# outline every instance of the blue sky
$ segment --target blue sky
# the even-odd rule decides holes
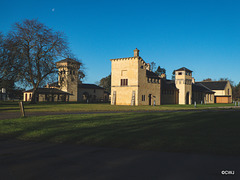
[[[111,66],[110,59],[133,56],[133,50],[137,47],[140,51],[140,55],[145,61],[149,63],[153,61],[167,70],[167,78],[171,78],[173,70],[184,66],[194,71],[193,75],[197,81],[207,78],[218,79],[223,77],[231,79],[237,84],[240,80],[240,1],[236,0],[167,0],[163,1],[159,0],[154,1],[152,0],[137,1],[131,0],[112,1],[102,0],[59,0],[55,1],[47,0],[36,1],[32,0],[1,0],[0,13],[0,32],[7,33],[10,29],[12,24],[25,19],[36,19],[57,31],[63,31],[68,38],[73,53],[85,64],[86,78],[84,82],[89,83],[94,83],[104,77],[111,73]]]

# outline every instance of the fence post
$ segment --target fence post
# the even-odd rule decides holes
[[[21,117],[25,117],[25,113],[24,108],[23,101],[20,101],[19,104],[21,115]]]

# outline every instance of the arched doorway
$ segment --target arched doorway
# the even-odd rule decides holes
[[[187,92],[186,95],[186,103],[184,104],[189,104],[189,92]]]
[[[88,92],[84,92],[82,96],[83,101],[86,102],[89,100],[89,93]]]

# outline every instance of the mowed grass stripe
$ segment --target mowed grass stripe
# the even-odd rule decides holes
[[[67,102],[63,103],[59,102],[52,103],[42,102],[35,104],[29,104],[29,102],[24,102],[25,110],[27,112],[81,112],[112,111],[149,111],[170,110],[185,110],[195,109],[193,105],[171,105],[149,106],[116,106],[108,104],[85,104],[81,103]],[[18,102],[0,102],[0,113],[9,112],[18,112],[20,111],[19,107]],[[197,109],[216,108],[226,106],[233,106],[233,104],[204,104],[202,105],[197,105]]]
[[[155,113],[141,113],[97,114],[69,115],[64,115],[44,116],[5,120],[0,120],[0,137],[16,139],[60,143],[69,143],[110,147],[116,147],[133,149],[154,150],[165,152],[207,153],[216,154],[240,155],[240,142],[239,144],[240,133],[239,129],[240,125],[240,111],[233,111],[229,112],[187,112]]]

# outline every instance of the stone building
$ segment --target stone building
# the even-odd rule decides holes
[[[192,103],[193,105],[196,101],[197,104],[205,104],[214,103],[214,94],[215,92],[206,87],[201,84],[196,83],[192,83]]]
[[[176,86],[179,90],[179,104],[191,104],[192,96],[192,71],[184,67],[181,68],[176,70],[175,71],[175,82]]]
[[[56,102],[60,101],[64,102],[69,101],[69,97],[72,95],[70,93],[62,91],[56,88],[37,88],[36,92],[36,101],[39,102],[43,101],[52,102]],[[32,97],[32,88],[31,90],[25,91],[23,97],[23,101],[31,101]]]
[[[179,89],[176,88],[175,81],[173,80],[168,80],[164,78],[162,78],[161,81],[161,103],[162,105],[167,104],[179,104]]]
[[[200,82],[196,82],[196,84],[201,85],[209,89],[214,92],[214,95],[211,100],[215,103],[231,103],[232,101],[232,89],[229,81],[202,81]],[[206,100],[210,100],[211,97],[206,97]]]
[[[231,101],[232,91],[228,81],[224,87],[222,82],[215,82],[218,84],[218,88],[213,88],[212,86],[202,83],[196,83],[192,75],[192,71],[185,67],[175,70],[175,80],[168,80],[165,75],[159,76],[150,70],[150,65],[143,60],[139,55],[139,50],[136,48],[134,51],[134,56],[125,58],[111,59],[111,102],[112,105],[145,105],[178,104],[193,104],[194,102],[199,103],[215,103],[219,102],[230,103]]]
[[[38,88],[36,91],[36,100],[39,101],[68,101],[89,102],[103,102],[108,101],[108,96],[104,90],[105,89],[94,84],[87,84],[83,83],[79,80],[78,71],[80,67],[80,63],[74,60],[68,58],[63,60],[56,62],[56,66],[58,69],[58,82],[55,82],[51,84],[47,84],[44,88]],[[24,101],[31,101],[32,95],[32,90],[29,90],[24,92]]]
[[[161,84],[161,78],[150,70],[150,65],[145,62],[139,55],[139,50],[135,48],[134,52],[134,56],[125,58],[111,59],[111,104],[114,105],[154,105],[152,104],[160,105],[161,101],[160,100],[161,92],[160,94]]]

